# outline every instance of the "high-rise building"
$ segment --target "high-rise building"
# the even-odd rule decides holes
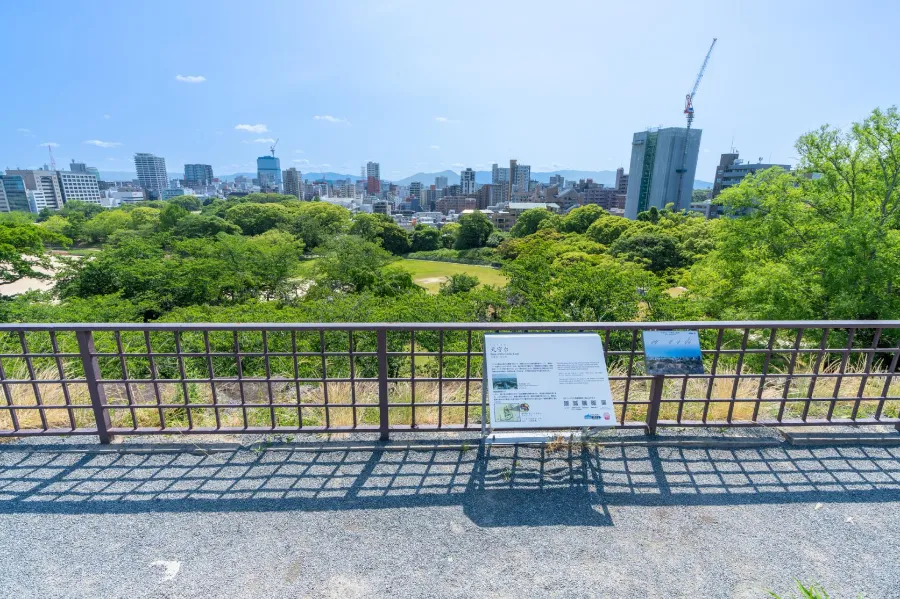
[[[379,163],[373,162],[367,162],[366,167],[366,179],[367,183],[366,187],[366,191],[370,194],[376,195],[380,193],[381,186],[380,183],[380,167]]]
[[[465,196],[474,195],[477,189],[476,186],[475,176],[476,174],[474,170],[470,168],[467,168],[460,173],[460,180],[461,194]]]
[[[739,159],[739,153],[735,152],[721,155],[720,162],[716,169],[711,198],[716,198],[723,190],[738,184],[748,175],[776,166],[786,171],[791,171],[791,165],[775,164],[769,164],[760,162],[754,164],[746,163]]]
[[[549,179],[549,185],[553,186],[554,185],[558,186],[560,190],[564,188],[565,184],[565,177],[561,175],[552,175]]]
[[[74,159],[72,159],[70,165],[70,171],[77,173],[88,173],[87,167],[85,163],[76,163]]]
[[[518,181],[517,164],[517,159],[510,159],[509,173],[509,177],[508,190],[509,190],[508,197],[512,199],[515,188]]]
[[[509,183],[510,179],[510,172],[509,168],[501,167],[500,168],[495,162],[492,166],[492,184],[495,185],[500,184]]]
[[[19,175],[8,175],[0,175],[0,212],[20,211],[31,212],[25,182],[23,177]]]
[[[445,176],[436,176],[435,179],[435,189],[445,189],[448,185],[448,178]]]
[[[281,193],[283,188],[282,177],[282,172],[280,168],[280,159],[273,156],[263,156],[257,158],[257,166],[258,180],[260,188],[263,193]]]
[[[299,199],[303,199],[302,178],[302,173],[292,166],[283,172],[284,193],[288,195],[293,195]]]
[[[515,184],[518,190],[524,192],[531,191],[532,187],[530,177],[531,172],[530,170],[530,165],[518,164],[516,170],[516,177]]]
[[[634,134],[629,174],[636,176],[637,180],[629,181],[624,216],[634,220],[639,213],[653,207],[660,209],[671,203],[676,210],[688,209],[690,205],[702,131],[698,129],[672,128],[652,129]]]
[[[37,203],[38,212],[45,207],[55,211],[63,208],[64,200],[57,171],[41,170],[7,170],[5,174],[21,177],[25,184],[26,190],[35,191],[34,199]]]
[[[166,169],[165,159],[148,153],[136,153],[134,156],[135,167],[139,183],[154,198],[160,197],[160,192],[168,187],[168,175]]]
[[[417,181],[412,181],[409,186],[409,196],[411,200],[412,209],[419,212],[424,204],[424,191],[422,183]]]
[[[194,189],[203,188],[212,184],[214,177],[211,165],[201,164],[184,164],[184,183],[186,187]]]
[[[622,194],[627,194],[628,182],[629,175],[625,174],[623,167],[619,167],[616,172],[615,187],[617,193]]]
[[[58,171],[58,175],[64,203],[74,200],[92,203],[100,204],[101,198],[98,179],[92,174],[77,172]]]
[[[484,210],[493,203],[493,198],[494,186],[485,184],[481,186],[475,193],[476,199],[476,209],[480,210]]]

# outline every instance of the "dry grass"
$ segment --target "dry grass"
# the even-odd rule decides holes
[[[242,428],[245,422],[250,427],[299,427],[302,414],[302,425],[347,428],[356,425],[376,427],[379,421],[378,388],[375,382],[332,382],[324,384],[297,384],[279,379],[271,381],[272,404],[287,404],[278,408],[269,404],[269,382],[244,382],[241,403],[241,385],[235,380],[215,384],[170,382],[117,384],[105,385],[113,427],[166,428],[176,431],[194,427]],[[833,402],[833,418],[850,418],[862,383],[862,397],[880,397],[886,380],[886,372],[864,374],[864,363],[849,363],[836,399],[832,401],[838,380],[839,362],[823,365],[812,389],[811,377],[787,377],[784,372],[771,371],[760,388],[761,376],[736,378],[733,371],[719,369],[720,379],[667,378],[659,418],[663,420],[697,421],[705,417],[711,421],[752,421],[771,421],[776,421],[783,404],[783,419],[800,418],[808,395],[817,400],[810,403],[808,419],[825,419]],[[13,430],[13,412],[20,429],[95,428],[86,383],[67,383],[68,405],[62,384],[39,382],[60,376],[54,365],[36,369],[36,383],[7,385],[14,409],[7,409],[6,395],[0,395],[0,430]],[[400,405],[389,408],[390,425],[399,426],[477,426],[481,418],[481,383],[472,381],[467,388],[463,382],[416,382],[413,402],[413,386],[409,381],[389,384],[389,402]],[[624,409],[626,422],[645,421],[650,381],[613,380],[610,384],[620,420]],[[25,363],[6,361],[6,379],[29,379]],[[860,400],[856,418],[874,417],[879,400]],[[890,399],[884,402],[883,416],[894,418],[900,413],[900,400]],[[894,377],[886,396],[900,398],[900,377]],[[624,369],[613,366],[611,376],[624,376]],[[811,372],[809,368],[801,365],[795,372],[801,375]],[[718,402],[733,397],[749,401]],[[35,409],[38,405],[35,387],[39,392],[41,409]],[[678,403],[684,389],[684,404]]]

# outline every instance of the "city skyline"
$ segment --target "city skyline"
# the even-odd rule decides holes
[[[48,18],[67,5],[52,2],[11,5],[5,12],[9,23],[44,22],[47,30],[37,45],[28,27],[10,27],[0,46],[12,64],[51,63],[63,54],[91,69],[61,69],[58,77],[39,81],[4,96],[0,166],[27,169],[49,161],[46,144],[52,144],[59,165],[74,159],[108,171],[130,171],[134,152],[165,157],[172,171],[194,163],[211,164],[216,173],[254,172],[256,160],[276,138],[284,168],[354,174],[368,161],[380,162],[384,180],[397,180],[419,172],[485,170],[514,156],[540,173],[561,170],[612,170],[628,164],[632,134],[649,126],[683,126],[682,104],[713,35],[720,38],[696,102],[696,126],[704,131],[696,178],[711,181],[720,156],[735,146],[747,160],[794,164],[796,137],[826,121],[841,127],[876,106],[889,106],[900,96],[900,84],[884,75],[899,44],[889,33],[869,28],[866,14],[779,4],[776,19],[758,3],[753,9],[700,2],[690,13],[658,1],[634,6],[560,6],[549,12],[537,3],[468,6],[474,25],[452,38],[432,34],[439,8],[398,2],[346,7],[275,3],[285,18],[275,21],[264,53],[251,52],[239,44],[216,44],[208,31],[235,30],[244,12],[227,2],[217,11],[162,2],[150,9],[99,2],[67,14],[66,20]],[[149,29],[166,26],[167,13],[208,25],[178,45],[157,47],[152,53],[110,51],[111,47],[127,47],[134,30],[114,23],[138,22]],[[581,23],[595,23],[605,36],[602,48],[590,43],[591,36],[569,36],[570,44],[534,47],[532,33],[574,32]],[[66,42],[73,33],[101,20],[109,24],[102,38],[84,38],[75,48]],[[304,21],[336,25],[311,28],[300,39],[282,35],[301,14]],[[630,27],[653,11],[652,36],[633,37]],[[881,18],[900,15],[899,8],[885,5]],[[842,86],[834,86],[831,72],[841,72]],[[510,27],[491,26],[503,19]]]

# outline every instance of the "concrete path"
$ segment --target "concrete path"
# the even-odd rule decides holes
[[[0,596],[25,598],[264,597],[617,597],[766,597],[769,590],[790,594],[795,579],[822,583],[834,597],[900,598],[900,447],[686,449],[674,447],[589,447],[552,451],[523,447],[312,451],[283,446],[260,451],[133,453],[136,446],[114,446],[109,452],[87,443],[80,445],[0,445]]]

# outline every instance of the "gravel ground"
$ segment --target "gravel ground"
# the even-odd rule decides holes
[[[206,452],[189,445],[186,450],[159,445],[156,453],[134,451],[148,443],[101,449],[88,438],[48,444],[46,440],[0,444],[0,597],[241,597],[711,597],[766,597],[768,589],[790,594],[795,579],[821,582],[834,597],[900,598],[900,447],[823,447],[693,448],[598,445],[549,451],[540,447],[494,446],[481,451],[476,443],[456,449],[314,450],[290,443]]]

